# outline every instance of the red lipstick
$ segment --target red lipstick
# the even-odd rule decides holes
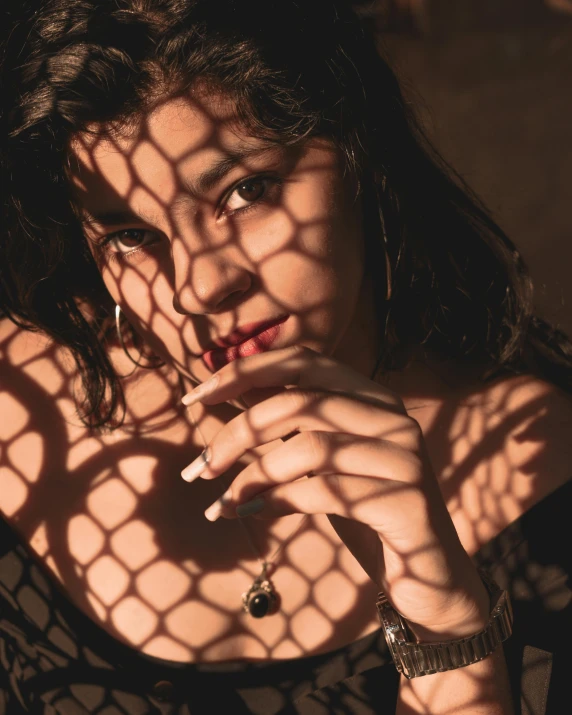
[[[282,324],[287,320],[288,315],[269,321],[242,326],[225,338],[212,341],[220,347],[206,351],[202,356],[203,360],[209,369],[214,372],[230,362],[240,357],[245,357],[267,351],[278,336]]]

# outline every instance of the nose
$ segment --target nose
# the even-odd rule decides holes
[[[175,261],[173,306],[179,314],[207,314],[216,313],[232,308],[252,286],[253,275],[246,267],[226,256],[212,252],[197,256],[190,260]]]

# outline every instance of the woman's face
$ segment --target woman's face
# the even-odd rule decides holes
[[[169,99],[143,117],[137,127],[100,137],[86,133],[73,142],[72,180],[86,235],[110,294],[151,349],[186,375],[200,381],[231,360],[259,351],[300,344],[360,365],[372,348],[371,299],[364,293],[361,209],[353,183],[344,175],[341,156],[326,139],[311,139],[301,146],[285,147],[250,137],[237,126],[230,103],[204,93]]]

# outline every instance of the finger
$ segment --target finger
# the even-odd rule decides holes
[[[184,480],[191,481],[199,476],[205,479],[215,478],[228,469],[247,451],[296,432],[317,431],[340,432],[355,435],[390,440],[412,451],[418,451],[421,443],[421,432],[416,422],[407,416],[382,410],[370,403],[363,403],[344,395],[303,392],[293,389],[279,394],[238,415],[221,428],[202,455],[181,472]]]
[[[422,472],[418,458],[392,442],[340,433],[320,432],[304,432],[296,435],[288,442],[272,450],[247,466],[233,481],[223,500],[219,500],[220,514],[215,508],[209,514],[232,515],[237,506],[278,485],[295,481],[309,475],[313,478],[317,475],[337,474],[368,476],[412,483],[416,482]]]
[[[213,377],[183,397],[184,404],[190,405],[199,400],[207,404],[215,404],[236,399],[240,396],[253,390],[286,386],[348,394],[383,405],[387,408],[404,412],[402,402],[398,396],[382,386],[331,358],[299,345],[259,354],[233,361],[219,370]]]
[[[433,533],[430,525],[428,501],[422,490],[411,484],[368,477],[331,474],[316,476],[277,486],[238,506],[234,512],[238,517],[255,516],[264,519],[272,519],[296,513],[334,515],[359,522],[372,528],[378,533],[384,543],[396,553],[408,553],[425,548]],[[416,527],[412,530],[412,519]]]

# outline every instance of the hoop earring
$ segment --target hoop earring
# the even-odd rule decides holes
[[[385,300],[388,301],[392,298],[392,270],[388,247],[388,237],[384,213],[382,206],[383,195],[385,194],[387,187],[387,180],[385,176],[382,176],[380,182],[375,182],[376,188],[378,213],[382,236],[381,237],[385,259],[386,275],[386,293]]]
[[[140,360],[143,354],[141,351],[137,360],[131,355],[125,344],[122,332],[120,320],[122,312],[120,306],[116,303],[115,310],[115,323],[117,336],[122,349],[129,360],[137,367],[144,369],[156,369],[164,365],[166,363],[158,359],[151,359],[147,364],[140,362]]]
[[[386,288],[386,294],[385,298],[386,302],[390,300],[392,296],[392,271],[388,248],[388,239],[385,226],[385,222],[382,210],[380,208],[379,213],[380,221],[382,232],[381,240],[382,242],[385,260]]]

